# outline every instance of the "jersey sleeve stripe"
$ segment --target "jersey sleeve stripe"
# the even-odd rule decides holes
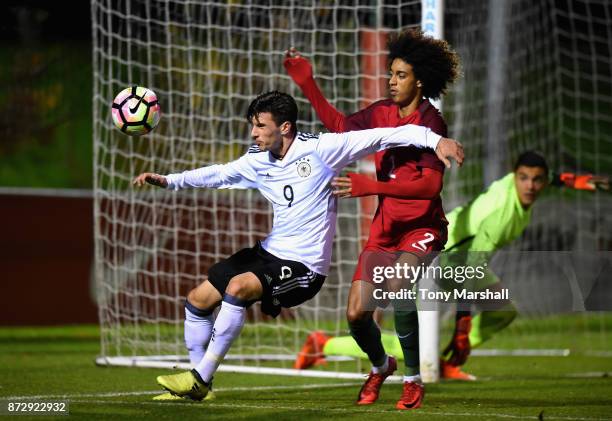
[[[320,135],[311,133],[303,132],[298,132],[297,136],[296,136],[298,140],[303,141],[307,141],[313,139],[318,139]]]
[[[258,153],[263,152],[259,147],[258,145],[254,145],[250,146],[247,152],[250,153]]]

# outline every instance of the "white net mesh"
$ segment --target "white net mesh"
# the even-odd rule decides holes
[[[461,56],[464,75],[445,103],[445,111],[451,132],[470,147],[470,159],[467,166],[454,174],[455,185],[447,183],[446,193],[458,194],[458,199],[445,201],[449,208],[479,193],[492,179],[486,179],[487,167],[493,167],[499,177],[509,172],[518,155],[525,150],[536,149],[545,155],[551,168],[558,171],[609,174],[612,169],[612,157],[606,151],[612,149],[612,140],[607,133],[611,123],[611,34],[610,3],[603,1],[569,2],[541,1],[518,1],[506,2],[505,36],[487,28],[491,13],[486,2],[450,1],[447,20],[449,26],[447,35]],[[604,194],[579,193],[549,188],[549,199],[537,204],[538,208],[547,208],[551,200],[567,202],[570,206],[562,212],[573,212],[563,219],[565,224],[547,223],[547,229],[540,226],[550,220],[550,212],[537,210],[533,213],[540,216],[523,240],[538,244],[537,250],[581,249],[608,250],[612,248],[610,230],[598,229],[612,226],[610,215],[610,197]],[[506,42],[505,54],[500,58],[498,79],[503,81],[495,98],[487,91],[492,78],[487,54],[492,33]],[[494,117],[488,108],[501,100],[500,117]],[[488,154],[488,142],[498,144],[499,155]],[[487,135],[492,133],[497,137],[490,139]],[[500,127],[490,128],[497,122]]]
[[[96,269],[102,336],[102,356],[185,355],[182,333],[184,295],[204,279],[210,265],[261,238],[269,231],[272,216],[269,207],[257,192],[198,190],[174,193],[150,188],[132,190],[130,180],[139,172],[152,171],[164,174],[238,158],[249,145],[249,128],[244,117],[249,102],[259,93],[277,88],[295,95],[300,106],[300,129],[314,131],[322,129],[308,104],[281,68],[284,49],[294,45],[309,57],[322,90],[337,108],[348,113],[385,94],[383,89],[365,89],[380,82],[387,70],[367,67],[384,55],[382,48],[367,42],[382,32],[399,30],[420,24],[420,1],[248,2],[169,0],[92,0],[94,76],[95,202]],[[451,135],[463,141],[470,159],[463,169],[449,173],[445,187],[445,208],[463,203],[483,190],[486,174],[503,174],[523,149],[537,148],[546,154],[552,168],[601,173],[612,172],[610,131],[612,124],[610,5],[605,2],[512,1],[497,15],[491,15],[486,2],[447,0],[446,37],[461,55],[464,76],[445,101],[445,114]],[[361,201],[341,201],[332,268],[323,291],[316,298],[274,320],[266,320],[255,305],[246,328],[232,350],[232,354],[296,354],[307,333],[318,328],[335,335],[346,335],[344,311],[348,289],[363,234],[361,230]],[[515,249],[612,249],[612,201],[605,195],[552,191],[535,207],[533,224]],[[153,88],[160,100],[163,116],[158,128],[146,137],[129,139],[112,127],[110,104],[117,91],[134,84]],[[507,49],[495,53],[504,59],[500,67],[490,63],[487,41],[493,37],[506,37]],[[488,23],[492,16],[501,16],[507,24],[506,31],[490,33]],[[537,314],[538,302],[518,303],[526,313]],[[609,325],[605,317],[595,324],[600,339]],[[501,82],[505,89],[494,96],[488,88]],[[487,78],[491,67],[504,70],[492,80]],[[562,337],[564,324],[554,323],[552,330]]]
[[[612,139],[609,135],[612,122],[612,7],[610,2],[595,0],[581,1],[525,0],[477,2],[450,0],[446,4],[446,36],[462,57],[463,77],[445,100],[444,109],[450,133],[465,144],[469,158],[464,167],[447,177],[444,189],[445,208],[449,209],[474,197],[493,180],[510,172],[515,161],[524,150],[536,150],[544,154],[551,170],[610,175],[612,171]],[[539,255],[523,253],[521,261],[511,261],[499,269],[505,281],[519,285],[513,296],[523,318],[512,325],[504,334],[508,336],[494,345],[521,347],[601,348],[609,345],[610,317],[605,314],[583,313],[549,322],[543,320],[562,307],[569,294],[564,292],[568,282],[550,263]],[[576,191],[550,187],[534,206],[532,221],[521,239],[511,244],[506,250],[542,250],[599,251],[612,249],[612,197],[609,193]],[[584,340],[584,334],[593,334],[598,340]],[[536,326],[538,319],[543,322],[544,333]]]
[[[257,192],[200,190],[175,193],[148,188],[138,192],[130,188],[130,178],[143,171],[154,171],[162,174],[238,158],[249,147],[249,127],[244,117],[249,103],[259,93],[274,89],[294,93],[300,103],[300,129],[312,131],[321,129],[311,108],[285,74],[282,66],[283,52],[292,45],[308,54],[324,92],[339,109],[355,111],[366,102],[384,96],[384,89],[364,94],[363,84],[378,84],[386,72],[384,66],[376,73],[363,73],[364,64],[384,58],[384,45],[365,45],[385,24],[396,31],[420,23],[419,1],[394,2],[390,5],[373,5],[369,2],[322,2],[314,6],[309,2],[227,2],[110,0],[93,2],[96,166],[96,272],[99,288],[103,356],[123,355],[185,354],[182,338],[183,300],[187,291],[203,280],[210,265],[242,248],[251,246],[269,231],[272,216],[269,207]],[[320,296],[274,320],[265,320],[255,305],[246,327],[232,350],[233,354],[295,354],[309,331],[322,328],[333,334],[344,334],[344,307],[360,242],[359,201],[341,202],[332,271]],[[117,91],[133,84],[147,86],[157,93],[164,113],[159,127],[147,137],[130,139],[112,128],[107,108]]]

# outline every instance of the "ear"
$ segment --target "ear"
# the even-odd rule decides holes
[[[280,129],[282,135],[288,135],[291,131],[291,123],[288,121],[286,121],[281,124]]]
[[[418,88],[422,88],[422,82],[419,80],[417,80],[416,85]]]

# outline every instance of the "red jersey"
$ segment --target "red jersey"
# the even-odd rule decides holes
[[[437,157],[433,150],[413,147],[387,149],[375,154],[376,173],[378,182],[359,175],[351,175],[353,196],[379,194],[379,204],[373,220],[367,245],[399,250],[411,232],[418,229],[429,228],[440,233],[438,237],[443,246],[446,239],[445,233],[447,222],[444,215],[440,196],[437,190],[427,199],[416,198],[410,187],[419,184],[418,180],[423,178],[422,171],[425,167],[444,174],[445,166]],[[414,124],[428,127],[438,134],[447,137],[447,126],[438,111],[428,100],[424,100],[414,112],[401,119],[399,115],[399,107],[389,99],[376,102],[362,110],[347,117],[335,109],[325,98],[312,77],[312,70],[308,62],[302,58],[285,59],[285,66],[289,74],[299,86],[328,130],[338,132],[385,127],[395,127],[407,124]],[[425,190],[435,190],[428,186]]]
[[[391,265],[397,258],[397,251],[409,252],[419,257],[423,263],[429,264],[433,251],[441,251],[446,241],[446,219],[443,211],[439,190],[445,167],[433,150],[409,147],[389,149],[375,154],[377,181],[358,174],[349,174],[351,181],[351,196],[379,195],[379,203],[370,230],[368,241],[359,257],[353,280],[372,282],[373,266]],[[285,59],[284,64],[288,73],[301,89],[328,130],[336,132],[384,127],[395,127],[407,124],[422,125],[445,137],[447,133],[446,125],[438,111],[428,100],[424,100],[414,112],[401,119],[399,115],[399,107],[390,100],[378,101],[362,110],[347,117],[335,109],[324,97],[312,76],[312,69],[308,61],[300,57]],[[441,173],[433,183],[431,174],[423,176],[424,167]]]
[[[379,205],[373,220],[367,245],[385,244],[397,242],[396,237],[418,228],[430,227],[442,231],[447,224],[439,194],[431,199],[419,199],[395,197],[379,194]],[[367,129],[379,127],[395,127],[407,124],[414,124],[429,127],[435,132],[446,137],[447,133],[446,125],[438,111],[428,100],[424,100],[414,112],[403,118],[399,118],[399,107],[390,100],[381,100],[360,111],[345,118],[344,131]],[[429,168],[444,173],[445,166],[437,157],[433,150],[414,147],[404,147],[382,151],[375,154],[375,161],[377,180],[382,182],[409,183],[422,177],[422,168]]]

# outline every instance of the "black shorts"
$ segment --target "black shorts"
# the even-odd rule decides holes
[[[322,287],[325,277],[308,269],[304,264],[295,261],[281,259],[267,252],[258,241],[254,247],[242,249],[228,258],[221,261],[212,266],[208,272],[208,280],[223,296],[230,281],[233,277],[243,273],[250,272],[254,273],[260,281],[263,287],[262,306],[262,312],[275,318],[280,312],[282,306],[286,308],[296,306],[314,297]]]

